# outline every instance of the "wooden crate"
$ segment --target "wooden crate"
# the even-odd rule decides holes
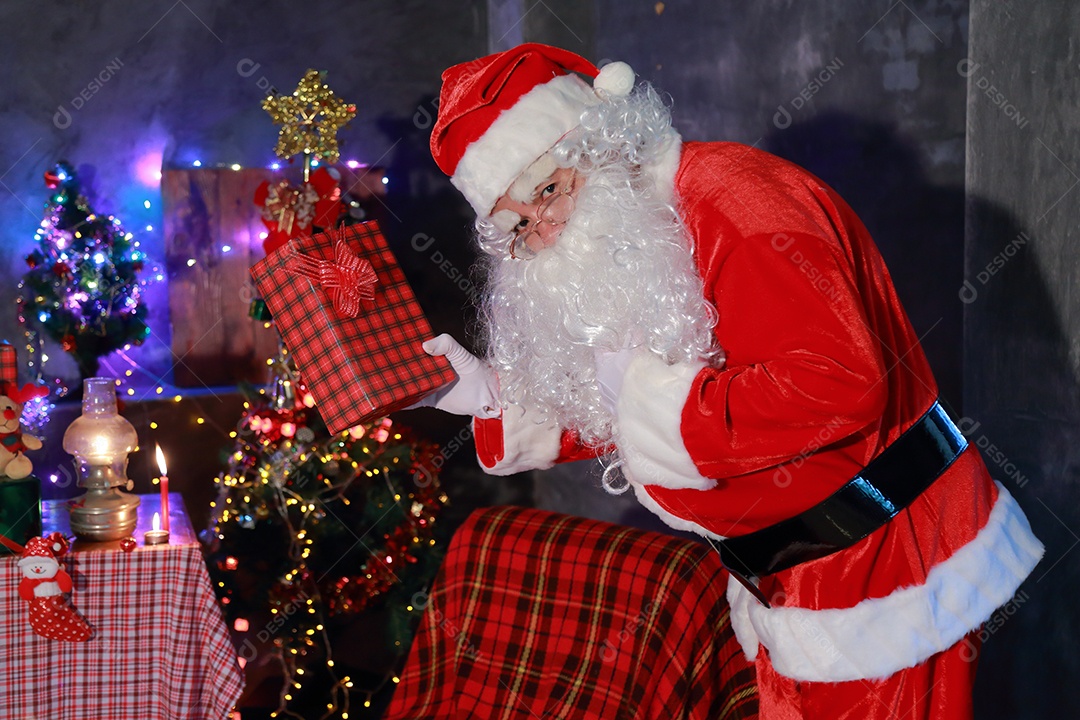
[[[276,350],[276,332],[249,317],[248,310],[255,291],[247,269],[264,256],[260,234],[265,229],[252,199],[257,186],[274,173],[264,168],[190,168],[163,170],[162,185],[166,263],[168,281],[175,386],[184,387],[210,387],[236,384],[242,381],[265,384],[268,375],[266,361]]]

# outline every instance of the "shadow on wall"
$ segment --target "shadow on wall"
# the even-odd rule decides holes
[[[770,134],[763,142],[764,149],[800,165],[832,186],[853,208],[870,231],[885,260],[898,293],[933,368],[942,396],[955,408],[961,407],[963,384],[961,375],[963,306],[957,302],[957,288],[962,284],[964,239],[964,197],[962,188],[935,186],[926,179],[916,148],[888,125],[832,111]]]
[[[466,331],[472,327],[481,288],[472,271],[478,254],[472,235],[473,211],[434,162],[429,147],[430,132],[437,112],[437,99],[426,94],[418,100],[414,114],[407,117],[384,116],[377,121],[378,129],[387,136],[398,140],[388,164],[389,190],[384,214],[387,238],[436,332],[449,332],[467,346],[474,345],[476,339]]]

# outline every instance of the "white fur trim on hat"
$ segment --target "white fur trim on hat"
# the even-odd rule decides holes
[[[634,86],[635,74],[632,68],[625,62],[617,61],[606,64],[602,67],[594,81],[594,89],[601,98],[612,97],[623,97],[629,94]]]
[[[692,382],[705,363],[698,362],[669,365],[660,357],[648,351],[636,353],[627,368],[616,409],[618,422],[616,441],[620,456],[624,461],[623,469],[630,482],[641,485],[656,485],[667,488],[704,490],[716,486],[716,480],[701,475],[683,442],[681,430],[683,408],[689,395]]]
[[[48,563],[59,568],[59,564],[54,556],[41,552],[29,554],[23,557],[17,562],[17,566],[21,569],[29,565]]]
[[[507,194],[515,201],[528,204],[534,200],[538,186],[550,177],[559,168],[552,153],[545,153],[521,173],[513,182],[508,189]]]
[[[588,84],[575,75],[562,75],[532,89],[500,114],[481,137],[467,147],[450,181],[464,196],[480,217],[488,217],[495,203],[521,173],[543,155],[565,134],[579,125],[583,111],[589,106],[598,103],[599,99]]]
[[[850,608],[815,610],[793,607],[763,607],[732,577],[727,592],[734,632],[748,659],[755,659],[759,643],[768,649],[770,661],[778,673],[798,681],[833,682],[883,678],[920,663],[960,642],[969,632],[990,618],[997,609],[1009,601],[1043,556],[1044,546],[1033,534],[1021,507],[999,482],[999,495],[988,519],[975,538],[929,571],[924,584],[899,589],[885,597],[865,600]]]
[[[522,409],[520,405],[511,405],[503,410],[502,423],[504,450],[503,458],[493,466],[481,465],[487,473],[495,475],[509,475],[535,469],[546,469],[552,467],[559,455],[561,444],[561,431],[555,421],[539,422],[535,414]]]

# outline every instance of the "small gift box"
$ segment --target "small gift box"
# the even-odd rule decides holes
[[[446,358],[426,355],[420,344],[432,336],[431,329],[376,223],[361,223],[320,235],[293,239],[250,268],[256,286],[267,303],[329,430],[334,433],[408,406],[456,378]]]

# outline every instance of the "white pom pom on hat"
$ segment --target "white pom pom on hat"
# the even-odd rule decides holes
[[[595,92],[602,98],[612,98],[625,97],[634,88],[635,74],[633,70],[626,62],[614,61],[603,66],[594,80],[593,85]]]

